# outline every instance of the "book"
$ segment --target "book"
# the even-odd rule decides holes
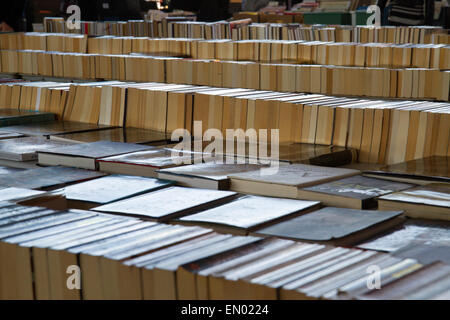
[[[208,277],[218,272],[218,270],[224,269],[250,262],[293,245],[293,241],[272,238],[270,239],[264,239],[239,248],[191,262],[178,267],[177,272],[177,287],[178,299],[183,300],[189,299],[202,300],[210,299],[210,292],[208,282]]]
[[[339,245],[353,245],[359,242],[391,228],[403,222],[401,217],[402,211],[389,211],[361,210],[331,207],[327,207],[307,214],[302,215],[271,226],[254,231],[254,235],[273,236],[277,236],[282,238]],[[320,224],[320,228],[316,227]]]
[[[209,163],[202,163],[163,169],[157,171],[158,178],[176,181],[178,185],[188,187],[222,190],[228,190],[230,187],[230,183],[228,175],[238,173],[257,170],[264,166],[256,164],[246,164],[232,163],[234,164],[207,162]]]
[[[62,235],[55,235],[33,241],[21,242],[22,246],[32,247],[33,257],[33,262],[36,267],[36,273],[40,274],[36,279],[36,294],[40,297],[49,297],[52,299],[89,299],[88,295],[80,290],[71,290],[66,286],[67,274],[66,265],[73,265],[80,266],[79,259],[79,255],[82,250],[88,246],[100,245],[106,241],[112,240],[120,236],[133,235],[133,232],[146,229],[156,224],[148,222],[143,222],[133,218],[120,216],[102,215],[107,217],[107,219],[85,227],[71,232],[66,232]],[[96,274],[93,279],[87,279],[85,283],[81,283],[82,287],[86,288],[92,283],[99,280],[101,277]],[[86,271],[86,279],[90,273]]]
[[[196,227],[166,226],[164,228],[150,232],[140,240],[117,245],[102,251],[102,255],[98,260],[102,277],[103,297],[107,299],[142,299],[141,282],[140,274],[136,271],[139,269],[122,264],[122,262],[131,259],[169,248],[177,245],[186,243],[203,237],[212,234],[212,230]],[[86,252],[80,257],[84,259]],[[99,254],[98,250],[95,254]],[[115,276],[116,273],[119,277]]]
[[[385,300],[390,299],[402,299],[413,292],[420,292],[421,287],[431,282],[445,280],[450,274],[450,266],[447,265],[440,262],[436,262],[423,267],[383,286],[380,290],[369,290],[357,296],[358,299],[381,299]],[[442,291],[448,290],[448,288],[443,287]]]
[[[414,185],[402,183],[390,182],[383,180],[358,175],[309,187],[299,189],[298,196],[301,199],[314,200],[321,201],[324,205],[342,207],[356,209],[364,209],[373,208],[377,206],[376,198],[379,196],[407,189],[414,187]]]
[[[442,262],[448,265],[450,262],[450,257],[448,254],[448,245],[442,245],[442,246],[427,244],[419,244],[415,243],[406,246],[393,252],[392,255],[403,258],[411,258],[416,260],[423,264],[428,264],[436,262]]]
[[[134,128],[128,127],[126,128],[118,128],[83,132],[52,135],[50,136],[50,140],[59,141],[66,141],[80,143],[86,143],[100,141],[120,142],[153,145],[163,145],[170,142],[170,136],[162,132],[146,129]]]
[[[175,184],[170,181],[142,177],[121,175],[109,175],[92,180],[75,184],[64,188],[65,196],[67,200],[67,204],[70,208],[81,209],[90,209],[105,204],[118,201],[145,193],[161,189]]]
[[[5,166],[0,166],[0,174],[8,174],[16,172],[26,170],[22,168],[17,168]]]
[[[188,263],[194,261],[241,247],[243,247],[260,239],[253,237],[245,237],[226,235],[217,235],[216,239],[212,239],[207,243],[201,243],[197,246],[183,252],[168,257],[160,261],[151,261],[151,257],[146,257],[150,260],[145,266],[142,271],[143,275],[144,299],[176,299],[178,294],[176,280],[177,270],[180,266]]]
[[[117,214],[135,216],[147,219],[151,219],[161,221],[166,221],[177,217],[223,204],[236,197],[237,193],[229,191],[222,191],[202,189],[195,189],[180,187],[171,187],[146,194],[109,204],[104,205],[94,208],[95,211]]]
[[[282,197],[294,198],[298,198],[298,188],[300,188],[343,178],[359,174],[359,170],[326,167],[298,164],[291,164],[293,165],[279,166],[277,172],[273,174],[261,174],[263,171],[252,171],[228,175],[231,180],[231,185],[230,189],[236,191],[240,192]]]
[[[55,115],[52,113],[44,112],[32,111],[13,109],[0,109],[0,127],[4,127],[8,126],[17,125],[36,122],[42,122],[51,121],[55,120]]]
[[[44,165],[60,165],[71,166],[94,170],[98,168],[96,160],[100,158],[132,152],[151,149],[154,147],[134,144],[130,144],[117,142],[101,141],[96,142],[76,144],[71,146],[62,147],[53,149],[50,151],[42,152],[38,152],[38,163]]]
[[[442,183],[434,183],[423,186],[420,186],[410,189],[382,196],[378,198],[379,210],[395,210],[395,208],[401,208],[407,216],[415,218],[433,219],[444,220],[450,220],[450,202],[449,198],[450,190],[450,185]]]
[[[99,169],[100,171],[112,173],[144,176],[151,177],[157,177],[156,171],[162,169],[185,165],[192,162],[192,154],[189,152],[175,152],[176,156],[174,159],[173,154],[174,150],[169,148],[157,148],[152,150],[133,152],[117,156],[102,158],[98,159]]]
[[[0,131],[0,140],[2,140],[16,138],[24,137],[24,135],[20,133],[11,132],[5,131]]]
[[[27,124],[10,126],[4,128],[5,131],[31,136],[46,136],[62,134],[76,133],[80,132],[93,131],[110,128],[110,126],[104,125],[100,125],[80,122],[64,121],[53,121],[49,122],[44,122]]]
[[[37,167],[36,169],[32,169],[15,172],[7,175],[4,174],[0,175],[0,186],[5,187],[13,187],[29,189],[44,190],[52,190],[63,187],[70,184],[97,178],[105,175],[106,174],[96,171],[87,170],[68,167],[62,167],[58,166],[56,167]]]
[[[3,226],[0,232],[0,237],[3,241],[0,242],[0,252],[2,263],[0,266],[0,276],[2,280],[0,295],[3,299],[33,299],[33,286],[30,253],[29,248],[21,248],[13,241],[5,241],[4,239],[39,230],[42,230],[49,227],[56,226],[75,221],[80,220],[92,215],[92,213],[84,212],[75,212],[46,210],[47,214],[31,220],[27,220]],[[20,260],[9,258],[13,256],[20,257]]]
[[[393,259],[389,259],[387,264],[380,265],[380,287],[382,288],[386,285],[398,279],[406,276],[411,273],[421,269],[423,265],[413,259],[407,259],[399,260],[399,258],[391,257]],[[367,284],[370,279],[370,274],[366,274],[348,283],[342,285],[336,290],[326,293],[324,297],[341,300],[344,299],[357,299],[359,295],[363,294],[368,291]]]
[[[21,138],[2,140],[0,142],[0,158],[5,160],[20,161],[30,161],[37,160],[37,151],[41,151],[49,150],[60,147],[68,146],[74,144],[69,142],[65,142],[51,141],[42,137],[24,137],[26,138]]]
[[[406,219],[405,223],[398,228],[388,233],[379,235],[374,238],[370,239],[365,242],[358,245],[358,247],[368,250],[374,250],[386,252],[394,252],[408,246],[414,246],[427,245],[439,247],[445,247],[450,245],[450,222],[433,220],[419,219]]]
[[[63,194],[60,192],[48,192],[36,190],[27,189],[23,188],[7,187],[6,188],[0,187],[0,202],[6,201],[16,203],[21,205],[36,206],[44,207],[56,210],[66,209],[66,205]]]
[[[199,225],[215,229],[217,231],[224,232],[245,234],[253,230],[276,223],[313,210],[319,206],[319,202],[288,199],[273,198],[247,195],[249,196],[243,196],[221,206],[193,214],[187,215],[176,220],[182,223]]]
[[[376,170],[364,170],[363,174],[366,176],[395,181],[419,184],[428,184],[431,182],[450,182],[450,157],[438,156],[434,156],[430,157],[417,159],[381,167]]]

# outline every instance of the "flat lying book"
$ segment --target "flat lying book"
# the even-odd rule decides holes
[[[450,222],[445,221],[418,219],[407,219],[401,227],[386,234],[383,234],[358,245],[358,247],[363,249],[390,252],[396,251],[411,245],[426,245],[450,247]]]
[[[273,146],[270,144],[245,142],[244,148],[239,149],[239,142],[233,141],[233,148],[231,153],[229,150],[229,142],[223,139],[222,144],[222,150],[225,152],[215,152],[214,155],[237,156],[262,160],[277,160],[292,163],[298,163],[325,166],[338,166],[350,164],[357,159],[356,150],[348,148],[336,146],[321,145],[301,143],[282,143],[276,146],[278,150],[276,156],[272,153]],[[266,152],[261,152],[262,148]]]
[[[266,197],[248,195],[241,197],[221,206],[190,215],[182,217],[177,220],[181,223],[184,223],[209,227],[219,231],[245,234],[250,231],[268,225],[308,212],[319,206],[319,202]]]
[[[51,121],[55,121],[55,114],[47,112],[32,111],[15,109],[0,109],[0,127],[4,127],[8,126],[24,124],[29,123],[33,123]]]
[[[417,184],[428,184],[432,182],[441,182],[450,183],[450,157],[440,156],[434,156],[425,158],[418,159],[396,164],[385,166],[376,170],[364,170],[364,175],[393,181],[405,182]]]
[[[424,264],[427,264],[440,261],[450,265],[450,254],[449,245],[442,245],[418,244],[414,243],[393,252],[392,255],[402,258],[409,258],[414,259]]]
[[[400,216],[403,211],[386,211],[364,210],[331,207],[327,207],[317,211],[296,217],[274,225],[261,229],[255,231],[253,234],[263,236],[274,236],[282,238],[300,241],[315,242],[346,246],[355,244],[396,226],[404,221]]]
[[[47,193],[45,191],[31,190],[32,189],[16,188],[12,187],[10,188],[1,188],[0,191],[0,201],[12,201],[20,199],[25,199],[33,197]]]
[[[434,219],[441,220],[450,220],[450,184],[440,183],[434,183],[427,185],[421,186],[410,189],[389,194],[378,198],[379,208],[381,210],[404,210],[406,216],[414,218]]]
[[[326,183],[299,189],[298,196],[300,199],[315,200],[321,201],[324,205],[358,209],[365,209],[377,207],[376,197],[394,192],[403,190],[414,187],[415,185],[393,182],[358,175]]]
[[[12,187],[42,190],[52,190],[63,187],[70,184],[85,181],[103,176],[106,174],[97,171],[87,170],[68,167],[62,167],[58,166],[56,167],[38,167],[35,169],[31,169],[8,174],[4,174],[0,175],[0,186],[5,187]]]
[[[37,206],[44,207],[56,210],[66,209],[66,202],[64,197],[61,192],[48,192],[28,189],[22,188],[9,187],[5,188],[0,188],[0,201],[7,201],[14,202],[18,204],[30,206]]]
[[[38,163],[44,165],[61,165],[82,168],[95,170],[97,167],[96,160],[101,158],[128,153],[133,152],[147,150],[154,148],[154,147],[135,144],[130,144],[117,142],[103,141],[99,141],[97,142],[77,144],[59,148],[55,148],[50,151],[38,152]]]
[[[325,145],[320,145],[301,143],[281,143],[278,145],[273,145],[270,143],[264,143],[260,142],[256,143],[247,141],[244,142],[235,140],[215,140],[213,144],[220,147],[211,152],[204,152],[204,157],[237,157],[247,159],[252,159],[267,163],[267,161],[273,160],[289,163],[298,163],[332,167],[346,165],[354,162],[357,158],[356,150],[344,147]],[[203,141],[201,150],[205,150],[207,146],[212,143],[209,141]],[[195,142],[192,142],[191,150],[195,150]]]
[[[164,148],[156,148],[158,149],[134,152],[121,155],[98,159],[99,170],[104,172],[122,174],[136,175],[150,177],[157,177],[156,171],[162,169],[170,168],[192,163],[192,153],[177,153],[174,158],[172,154],[172,149]]]
[[[138,217],[161,221],[166,221],[184,215],[203,210],[226,203],[238,195],[235,192],[200,189],[195,189],[180,187],[171,187],[138,196],[98,207],[93,210],[97,211],[116,214],[136,216]]]
[[[152,178],[148,178],[135,176],[116,175],[107,176],[69,186],[64,189],[69,208],[83,209],[87,210],[97,206],[121,200],[149,192],[158,190],[173,185],[174,182]]]
[[[12,173],[22,171],[26,169],[21,168],[17,168],[4,166],[0,166],[0,174],[10,174]]]
[[[9,126],[2,129],[3,130],[9,132],[18,134],[22,134],[30,136],[45,136],[47,137],[51,135],[65,134],[101,130],[111,128],[111,126],[79,122],[67,121],[50,121],[48,122],[34,123],[19,125]]]
[[[136,128],[114,128],[110,129],[92,131],[51,135],[49,139],[57,141],[68,141],[82,143],[101,141],[123,142],[128,143],[132,143],[156,145],[162,145],[170,142],[170,135],[163,132],[153,130]]]
[[[372,300],[394,300],[407,299],[407,296],[416,295],[417,299],[432,299],[434,295],[438,295],[449,290],[450,288],[450,284],[448,280],[450,277],[450,266],[447,265],[441,262],[437,262],[427,265],[408,274],[384,285],[379,289],[368,289],[363,293],[356,296],[357,299]],[[436,285],[444,284],[444,287],[438,288],[437,292],[431,293],[427,290],[421,291],[431,284],[438,284]],[[420,294],[423,296],[419,298]]]
[[[11,132],[5,131],[0,131],[0,140],[2,140],[16,138],[24,137],[24,135],[20,133]]]
[[[44,151],[51,150],[55,148],[68,146],[73,145],[73,143],[67,142],[51,141],[48,139],[41,137],[26,137],[22,138],[3,140],[0,141],[0,159],[16,161],[32,161],[37,160],[37,151]]]
[[[164,169],[157,171],[158,178],[176,181],[178,185],[189,187],[202,188],[220,190],[228,190],[230,187],[230,181],[227,175],[251,171],[255,171],[265,167],[258,164],[237,164],[215,163],[209,163],[209,162]]]
[[[360,171],[352,169],[334,168],[300,164],[279,166],[277,171],[267,171],[267,174],[261,174],[263,171],[251,171],[235,174],[230,174],[229,177],[231,180],[231,190],[246,193],[293,198],[298,198],[298,188],[302,188],[343,178],[359,174]]]

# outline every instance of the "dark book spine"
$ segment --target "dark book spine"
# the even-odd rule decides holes
[[[38,114],[30,116],[20,116],[16,117],[0,118],[0,127],[4,127],[9,126],[26,124],[31,123],[38,123],[43,122],[54,121],[55,119],[55,115],[50,113],[46,114]]]
[[[346,149],[341,151],[325,154],[309,159],[309,164],[313,165],[334,167],[345,165],[352,163],[356,161],[358,157],[357,150],[353,149]]]

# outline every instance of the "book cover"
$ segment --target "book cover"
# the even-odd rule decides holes
[[[402,219],[397,219],[402,213],[402,211],[389,211],[361,210],[331,207],[327,207],[317,211],[296,217],[280,223],[255,231],[256,234],[268,236],[275,236],[302,241],[327,242],[343,245],[358,242],[361,238],[366,239],[375,234],[381,232],[402,222]],[[385,228],[372,228],[376,227],[382,227],[383,223],[387,223]]]
[[[96,208],[93,210],[103,212],[135,216],[159,220],[164,220],[219,205],[231,200],[236,194],[236,192],[199,189],[195,189],[180,187],[170,187],[164,189],[105,205]]]
[[[49,190],[64,186],[73,183],[92,179],[104,176],[105,174],[100,172],[75,168],[58,166],[56,167],[40,167],[38,168],[15,172],[7,175],[5,174],[0,175],[0,186],[42,190]]]

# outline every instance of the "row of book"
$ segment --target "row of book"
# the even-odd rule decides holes
[[[139,128],[172,135],[176,129],[187,129],[194,138],[201,139],[208,128],[219,129],[226,138],[228,129],[243,129],[242,134],[250,135],[249,129],[254,129],[257,136],[260,129],[269,129],[267,142],[271,141],[270,130],[278,129],[278,141],[348,147],[359,151],[359,161],[365,163],[395,163],[432,156],[449,156],[449,103],[398,100],[386,101],[345,98],[313,94],[297,94],[239,89],[230,89],[149,83],[98,82],[79,84],[61,84],[39,83],[0,84],[0,100],[5,108],[24,110],[31,109],[44,112],[52,111],[62,119],[72,122],[82,122],[94,125]],[[53,109],[47,108],[52,93],[62,100],[61,91],[66,102]],[[195,129],[194,121],[201,121],[200,129]]]
[[[215,189],[230,189],[238,192],[298,199],[319,200],[328,205],[359,209],[375,207],[386,209],[403,209],[408,216],[441,219],[448,219],[448,177],[449,168],[444,156],[428,163],[428,182],[442,182],[435,185],[430,184],[413,190],[413,185],[399,182],[406,181],[416,184],[423,184],[424,177],[404,177],[393,175],[387,178],[378,172],[365,173],[368,177],[357,176],[360,170],[323,167],[302,164],[298,162],[326,165],[341,165],[349,162],[345,158],[345,150],[331,150],[325,147],[321,150],[309,145],[283,145],[280,149],[280,157],[261,152],[251,152],[252,144],[245,146],[244,151],[234,148],[230,151],[227,143],[210,151],[206,148],[194,149],[176,146],[169,148],[104,141],[76,144],[68,139],[58,139],[18,138],[10,137],[0,143],[0,159],[25,161],[38,159],[40,165],[55,165],[72,166],[118,174],[130,174],[143,176],[156,177],[176,182],[182,186]],[[51,168],[9,174],[0,179],[0,185],[12,187],[28,187],[36,189],[46,189],[61,185],[61,179],[72,179],[77,176],[70,170],[58,174]],[[87,196],[97,198],[97,203],[104,204],[103,198],[109,198],[101,193],[95,196],[96,184],[91,192],[88,187],[82,187],[78,192],[86,191]],[[121,184],[113,183],[106,183],[102,190],[111,195],[118,193],[107,188],[116,188]],[[271,172],[267,164],[277,164],[275,172]],[[131,187],[123,189],[122,193],[133,192]],[[399,181],[388,183],[377,178]],[[430,171],[430,164],[438,167]],[[92,204],[88,205],[85,209],[92,209]],[[397,194],[385,195],[398,190]],[[265,169],[271,174],[262,174]],[[269,147],[259,144],[259,148]],[[16,127],[12,132],[21,130]],[[406,207],[405,202],[412,204]],[[321,160],[324,156],[327,160]],[[33,182],[27,181],[32,178]]]
[[[9,187],[0,190],[1,203],[0,208],[1,299],[283,299],[375,299],[398,298],[444,299],[448,294],[448,283],[449,267],[438,261],[447,245],[448,224],[428,229],[427,235],[438,244],[424,245],[425,240],[415,242],[407,238],[424,231],[424,226],[408,222],[398,230],[391,229],[402,224],[401,211],[354,210],[330,207],[316,210],[318,202],[254,196],[239,196],[232,192],[175,187],[168,181],[146,178],[114,175],[99,177],[49,193]],[[49,200],[58,198],[62,192],[68,200],[69,206],[76,206],[77,201],[95,203],[95,199],[107,202],[128,194],[131,198],[102,205],[90,211],[67,209],[51,209],[34,206],[49,204]],[[33,171],[48,171],[47,175],[71,171],[72,182],[86,170],[56,167],[24,171],[31,177],[38,177]],[[381,290],[367,288],[368,266],[376,266],[380,272]],[[79,266],[82,275],[77,291],[67,286],[68,269]],[[358,245],[364,249],[332,247],[334,242]],[[148,220],[172,221],[174,225],[162,224]],[[394,251],[390,255],[366,248],[373,247],[381,251]],[[23,205],[16,205],[4,200],[15,200]],[[375,240],[363,242],[374,235],[378,235]],[[342,225],[342,218],[353,223]],[[249,236],[231,234],[251,232]],[[413,254],[408,242],[417,249]],[[215,231],[198,226],[211,226]],[[389,229],[390,234],[378,237]],[[98,193],[89,191],[105,188]],[[133,196],[144,190],[148,193]],[[195,224],[191,228],[182,224]],[[391,250],[396,245],[400,250]],[[127,189],[120,186],[127,183]]]
[[[305,92],[338,95],[395,98],[433,99],[449,101],[450,70],[418,68],[395,69],[381,68],[350,67],[326,65],[305,65],[266,63],[239,61],[200,60],[169,57],[160,57],[141,55],[99,55],[68,53],[56,53],[30,50],[18,51],[0,51],[2,65],[0,70],[5,73],[14,73],[73,79],[112,79],[143,82],[149,81],[226,87],[231,88],[243,88],[289,92]]]
[[[296,243],[286,240],[236,236],[217,234],[208,229],[157,224],[130,218],[73,210],[63,212],[3,203],[2,210],[10,214],[0,220],[5,223],[0,230],[2,238],[1,289],[3,299],[194,299],[248,298],[271,299],[308,298],[358,297],[373,299],[387,297],[407,298],[411,293],[397,288],[407,281],[409,289],[413,288],[422,293],[423,298],[441,298],[442,293],[446,294],[447,286],[433,284],[448,277],[448,268],[440,262],[424,266],[415,260],[398,258],[382,253],[311,244]],[[369,290],[365,285],[368,276],[364,269],[373,264],[380,264],[383,271],[383,291]],[[72,291],[66,284],[68,266],[80,268],[82,276],[80,286],[75,282]],[[326,282],[328,291],[318,290],[317,284]],[[418,289],[427,288],[435,287],[428,296]],[[405,274],[400,279],[394,272]],[[23,222],[25,216],[34,217]],[[332,287],[333,281],[340,285]]]
[[[70,33],[74,32],[94,36],[110,35],[119,36],[129,36],[161,38],[185,38],[218,39],[249,40],[253,39],[266,40],[298,40],[317,41],[358,42],[405,43],[449,43],[449,37],[441,27],[427,26],[402,27],[386,26],[381,27],[367,26],[337,26],[315,25],[310,26],[297,23],[251,23],[251,19],[244,19],[232,21],[203,22],[191,21],[175,21],[171,22],[167,19],[160,21],[138,21],[134,20],[113,22],[81,22],[82,26],[78,29],[68,30],[63,19],[59,18],[54,19],[47,17],[44,22],[46,32]]]
[[[450,47],[443,44],[404,44],[400,45],[390,44],[370,43],[364,44],[341,42],[343,43],[316,41],[273,41],[249,40],[243,41],[221,40],[201,40],[181,38],[161,39],[106,36],[89,38],[81,35],[63,34],[27,33],[23,34],[6,34],[0,41],[0,48],[7,50],[34,50],[99,54],[126,54],[137,53],[160,54],[188,57],[196,59],[208,59],[289,63],[368,67],[417,68],[434,68],[446,70],[450,68]]]

